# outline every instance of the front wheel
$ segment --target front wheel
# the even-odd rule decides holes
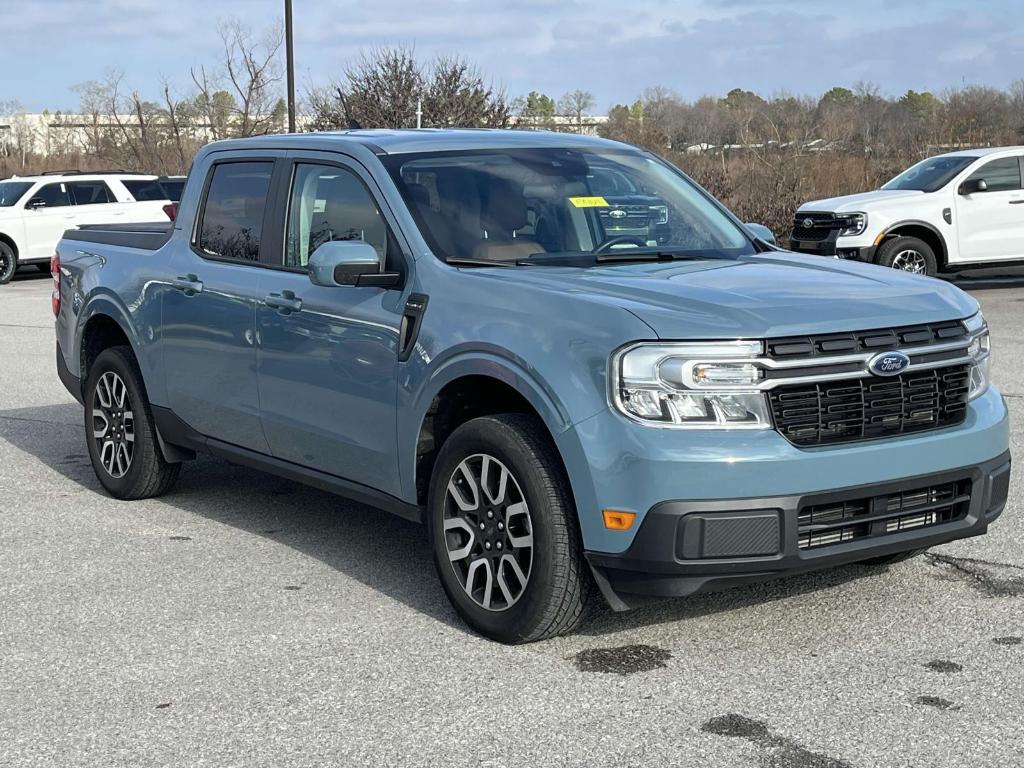
[[[516,413],[472,419],[455,430],[443,445],[432,474],[428,513],[433,554],[440,580],[454,608],[471,627],[487,637],[505,643],[531,642],[572,631],[582,619],[591,593],[591,582],[582,553],[574,503],[563,469],[543,426],[536,418]]]
[[[0,286],[9,283],[12,279],[18,267],[18,260],[12,248],[4,242],[0,242]]]
[[[937,272],[937,261],[933,250],[928,244],[918,238],[902,236],[898,236],[884,242],[878,249],[876,260],[879,265],[916,274],[934,276]]]
[[[89,454],[96,475],[103,487],[116,499],[133,500],[159,496],[169,490],[178,477],[181,465],[166,462],[159,447],[152,414],[135,358],[128,347],[112,347],[101,352],[92,365],[87,378],[85,392],[85,425]]]

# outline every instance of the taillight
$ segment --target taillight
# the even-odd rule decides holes
[[[61,307],[60,278],[60,257],[56,252],[51,258],[50,265],[50,269],[53,280],[53,285],[51,297],[51,302],[53,313],[55,317],[59,315]]]
[[[169,203],[164,205],[162,209],[164,212],[173,223],[176,219],[177,207],[177,203]]]

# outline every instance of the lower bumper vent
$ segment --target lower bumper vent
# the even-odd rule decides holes
[[[814,549],[860,539],[880,537],[895,533],[954,521],[966,516],[971,496],[971,480],[959,480],[876,496],[815,504],[801,508],[798,519],[798,545],[800,549]]]

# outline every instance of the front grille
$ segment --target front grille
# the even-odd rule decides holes
[[[815,213],[797,213],[794,219],[794,225],[791,236],[794,240],[819,241],[827,239],[833,229],[838,227],[835,216],[831,213]],[[810,227],[804,222],[810,219]]]
[[[968,511],[972,483],[968,478],[880,495],[820,503],[801,507],[798,516],[798,545],[800,549],[814,549],[861,539],[880,537],[903,531],[941,524],[964,518]]]
[[[785,359],[809,357],[813,358],[897,349],[947,342],[966,336],[966,330],[962,322],[954,320],[936,323],[844,333],[823,334],[769,339],[766,346],[769,357],[776,359]]]
[[[648,205],[621,205],[606,209],[600,209],[599,213],[602,223],[606,229],[634,229],[647,227],[650,221],[652,213]],[[620,215],[615,212],[621,212],[625,215]]]
[[[792,443],[799,446],[813,446],[887,437],[956,425],[965,419],[970,373],[968,364],[914,371],[888,378],[870,377],[850,380],[802,383],[782,385],[768,392],[775,428]]]

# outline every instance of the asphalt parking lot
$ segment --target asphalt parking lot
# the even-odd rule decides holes
[[[1016,470],[1006,511],[985,537],[938,547],[925,556],[882,570],[859,566],[647,608],[630,614],[600,613],[575,636],[522,647],[502,647],[470,634],[451,611],[434,573],[419,527],[327,494],[208,458],[190,463],[173,493],[161,499],[125,504],[102,493],[87,459],[79,408],[55,377],[49,276],[24,274],[0,291],[0,766],[244,766],[383,765],[774,766],[778,768],[867,768],[871,766],[1004,766],[1024,764],[1024,471]],[[995,339],[994,377],[1011,406],[1011,450],[1024,458],[1024,276],[1001,278],[990,274],[963,284],[981,301]]]

